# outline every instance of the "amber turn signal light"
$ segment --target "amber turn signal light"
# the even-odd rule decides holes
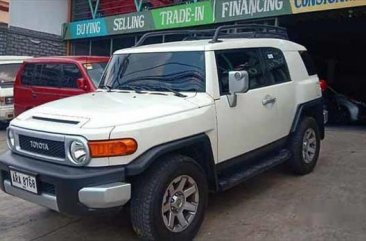
[[[128,138],[124,139],[113,140],[99,141],[92,141],[88,142],[88,145],[90,150],[90,154],[92,158],[94,158],[120,156],[133,154],[137,149],[137,143],[134,139]]]

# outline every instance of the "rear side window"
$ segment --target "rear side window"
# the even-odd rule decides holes
[[[309,76],[316,75],[317,73],[317,71],[313,61],[310,55],[307,51],[302,51],[300,52],[299,52],[303,62],[307,70]]]
[[[59,83],[62,79],[62,66],[58,64],[46,64],[42,66],[40,77],[34,84],[39,86],[58,87]]]
[[[291,81],[290,77],[289,72],[285,58],[281,50],[280,49],[272,48],[264,48],[260,49],[262,50],[264,62],[265,67],[266,77],[270,83],[275,84]]]
[[[23,71],[21,79],[22,84],[27,85],[31,85],[33,84],[33,80],[35,75],[35,69],[36,65],[34,64],[26,64]]]
[[[0,67],[0,79],[1,83],[4,82],[12,82],[15,80],[16,74],[19,68],[20,64],[16,63],[11,63],[13,64],[1,64]]]
[[[26,64],[22,76],[21,81],[23,85],[42,86],[49,87],[72,88],[77,88],[77,79],[81,78],[81,74],[79,70],[75,64]]]

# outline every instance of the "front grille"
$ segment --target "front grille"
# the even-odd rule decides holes
[[[38,138],[23,135],[19,135],[19,144],[21,149],[25,151],[45,156],[47,156],[64,159],[65,157],[65,151],[64,142],[58,141],[49,140]]]
[[[5,97],[5,104],[8,105],[12,105],[13,103],[14,98],[11,96],[9,97]]]

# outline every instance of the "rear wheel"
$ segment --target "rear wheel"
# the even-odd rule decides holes
[[[185,240],[192,240],[198,231],[204,216],[204,212],[207,202],[207,182],[206,177],[201,167],[188,157],[179,155],[171,155],[163,158],[146,173],[139,177],[133,188],[133,196],[131,202],[131,218],[134,229],[140,238],[144,240],[172,240],[176,241]]]
[[[320,146],[320,138],[319,129],[317,123],[314,118],[309,117],[305,117],[301,122],[299,126],[291,138],[290,143],[290,149],[292,154],[292,158],[288,162],[289,165],[293,172],[297,174],[302,175],[312,172],[317,162],[319,156]]]

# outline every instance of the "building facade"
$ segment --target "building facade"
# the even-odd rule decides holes
[[[66,55],[66,44],[62,37],[62,24],[68,21],[69,11],[69,2],[66,0],[55,1],[33,0],[21,1],[23,0],[0,0],[0,11],[2,11],[0,16],[0,55],[17,55],[38,56],[61,55]]]

